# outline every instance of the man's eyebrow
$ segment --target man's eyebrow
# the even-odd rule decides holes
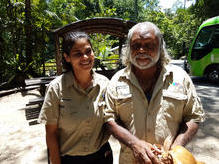
[[[142,42],[142,40],[147,40],[147,41],[154,42],[154,41],[152,41],[152,40],[154,40],[153,38],[150,37],[147,37],[147,38],[139,38],[131,41],[131,45],[133,43],[139,42],[139,43]],[[151,41],[150,41],[151,40]]]
[[[131,40],[131,43],[140,42],[142,41],[142,38],[138,38],[134,40]]]

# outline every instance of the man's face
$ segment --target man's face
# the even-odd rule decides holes
[[[139,28],[135,30],[132,36],[130,43],[131,53],[130,60],[132,64],[140,69],[146,69],[151,67],[155,65],[159,59],[160,57],[160,50],[159,41],[158,37],[156,37],[153,29],[146,30],[142,28]]]

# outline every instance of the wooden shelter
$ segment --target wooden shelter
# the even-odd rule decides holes
[[[119,41],[119,54],[121,54],[122,45],[124,42],[128,32],[128,30],[137,23],[130,21],[126,21],[122,19],[116,18],[93,18],[91,19],[83,20],[71,23],[61,28],[54,30],[55,39],[56,53],[56,61],[57,73],[58,75],[62,73],[62,67],[61,65],[62,55],[60,52],[60,38],[62,38],[64,34],[73,31],[80,31],[88,33],[88,34],[95,33],[110,34],[110,35],[118,37]]]

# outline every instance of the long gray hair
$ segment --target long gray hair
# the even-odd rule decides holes
[[[127,38],[127,45],[125,53],[123,53],[121,58],[122,60],[122,64],[125,66],[129,66],[131,65],[130,58],[131,54],[130,41],[132,37],[135,30],[140,28],[141,29],[142,29],[147,32],[148,28],[152,28],[154,30],[155,34],[155,36],[157,36],[159,40],[160,54],[160,58],[158,62],[159,62],[161,66],[167,65],[170,61],[170,57],[167,52],[165,43],[162,35],[158,27],[154,24],[150,22],[142,22],[137,24],[130,29]]]

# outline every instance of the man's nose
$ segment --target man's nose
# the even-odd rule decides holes
[[[85,53],[83,53],[82,58],[89,58],[89,56]]]
[[[145,48],[142,46],[140,46],[139,49],[139,51],[145,51]]]
[[[148,53],[148,49],[143,45],[141,45],[138,50],[140,53]]]

